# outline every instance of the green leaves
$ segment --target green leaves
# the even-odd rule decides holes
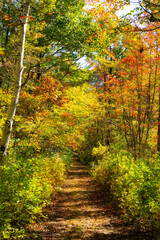
[[[105,189],[109,189],[115,200],[119,203],[118,207],[121,209],[121,213],[124,220],[128,222],[133,221],[132,223],[136,226],[151,230],[159,229],[159,224],[158,222],[160,207],[158,199],[159,199],[159,187],[160,179],[157,175],[157,170],[156,163],[153,168],[152,164],[146,164],[144,160],[140,159],[138,162],[134,162],[133,158],[122,153],[122,152],[117,154],[111,153],[105,149],[105,146],[100,146],[94,149],[94,154],[96,154],[98,159],[98,164],[93,166],[92,170],[92,174],[96,182],[101,185],[101,187]]]
[[[29,159],[20,157],[7,159],[7,167],[0,167],[0,214],[2,217],[0,220],[0,238],[3,239],[9,238],[23,239],[26,235],[24,226],[27,226],[35,221],[39,217],[43,217],[42,209],[50,198],[51,193],[54,194],[57,188],[61,183],[64,179],[64,175],[66,170],[65,165],[62,159],[58,153],[49,157],[43,156]]]

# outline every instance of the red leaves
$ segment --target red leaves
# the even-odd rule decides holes
[[[19,17],[22,19],[29,18],[32,20],[34,19],[31,15],[30,17],[28,16],[23,16]]]
[[[21,19],[30,18],[28,16],[22,16],[20,17]]]

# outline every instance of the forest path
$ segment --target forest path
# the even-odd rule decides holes
[[[145,240],[149,239],[151,240],[152,238],[146,236],[144,237],[143,233],[138,233],[130,231],[124,226],[122,222],[116,215],[115,211],[111,208],[109,203],[105,203],[96,190],[88,171],[86,167],[79,162],[75,161],[68,174],[68,176],[60,192],[52,199],[52,203],[46,207],[45,212],[49,217],[46,221],[32,225],[30,230],[33,231],[28,239],[59,240],[84,240],[82,239],[91,240],[126,240],[139,239]]]

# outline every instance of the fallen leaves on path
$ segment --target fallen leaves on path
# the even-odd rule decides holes
[[[57,240],[84,240],[82,239],[91,240],[105,239],[108,240],[122,240],[131,240],[135,239],[144,240],[151,240],[150,236],[145,235],[145,239],[143,233],[139,232],[130,232],[129,230],[118,217],[112,207],[108,203],[103,201],[97,196],[97,192],[95,186],[92,182],[87,169],[82,165],[78,162],[74,162],[73,167],[72,167],[64,184],[59,193],[53,198],[51,203],[46,207],[45,212],[48,216],[48,220],[44,222],[33,224],[30,228],[31,233],[28,239]]]

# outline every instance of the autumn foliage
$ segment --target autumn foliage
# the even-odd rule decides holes
[[[74,1],[70,0],[44,1],[25,1],[31,5],[30,15],[23,15],[23,1],[2,1],[0,5],[1,34],[0,39],[0,135],[2,138],[4,126],[11,122],[7,120],[7,110],[14,105],[16,113],[13,124],[5,134],[11,133],[8,150],[0,145],[0,157],[6,153],[4,163],[0,167],[1,176],[0,181],[1,187],[0,214],[3,215],[0,228],[1,232],[0,239],[23,239],[25,235],[25,228],[42,214],[42,209],[49,200],[51,193],[56,193],[56,189],[64,179],[65,172],[69,170],[74,154],[85,164],[92,164],[92,174],[96,182],[107,192],[111,194],[126,222],[133,222],[136,227],[152,230],[159,228],[159,180],[160,122],[160,76],[159,55],[160,44],[159,15],[157,1],[139,1],[139,9],[120,17],[118,11],[129,4],[130,1],[88,0],[86,6],[82,0]],[[24,48],[23,68],[18,73],[23,70],[22,80],[19,84],[15,81],[18,62],[19,37],[25,20],[27,20],[27,30]],[[17,88],[19,101],[15,102],[13,97]]]

